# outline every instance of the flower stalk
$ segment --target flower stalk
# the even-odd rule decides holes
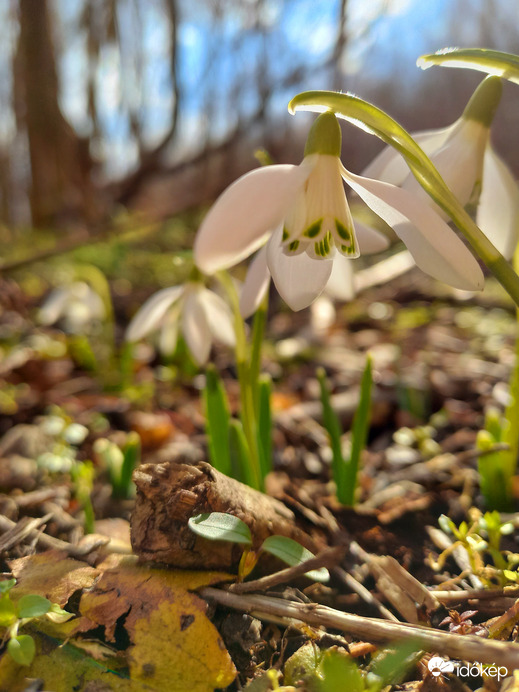
[[[236,339],[235,353],[238,378],[240,390],[240,417],[247,444],[250,464],[251,486],[257,489],[262,489],[263,483],[258,445],[257,428],[257,420],[254,390],[254,385],[258,381],[253,379],[244,322],[240,312],[239,297],[230,275],[226,271],[221,271],[216,274],[218,279],[227,293],[234,318],[234,324]],[[259,348],[256,358],[259,364]]]

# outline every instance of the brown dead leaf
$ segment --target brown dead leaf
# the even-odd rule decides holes
[[[92,567],[83,562],[67,557],[65,552],[54,550],[9,561],[9,565],[14,577],[18,580],[12,592],[13,596],[20,597],[25,594],[36,594],[46,597],[52,602],[64,607],[70,598],[76,591],[91,587],[99,574],[99,570]]]

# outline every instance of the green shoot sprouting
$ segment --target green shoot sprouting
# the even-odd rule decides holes
[[[35,641],[31,635],[25,634],[19,634],[19,629],[32,621],[45,617],[56,623],[62,623],[72,618],[73,614],[63,610],[60,606],[37,594],[27,594],[22,596],[17,600],[12,600],[10,594],[11,589],[15,586],[16,579],[0,581],[0,628],[6,631],[3,638],[7,643],[7,652],[16,663],[23,666],[29,666],[33,661],[36,651]]]
[[[348,459],[343,456],[341,439],[342,435],[340,422],[331,405],[330,396],[324,370],[320,368],[317,373],[320,386],[324,425],[328,433],[332,450],[332,473],[336,486],[337,498],[340,503],[347,506],[353,506],[355,502],[355,492],[357,487],[358,475],[362,453],[365,447],[369,430],[371,406],[372,371],[371,358],[368,356],[361,381],[359,404],[353,420],[351,432],[351,451]]]
[[[479,431],[477,437],[477,448],[484,453],[478,459],[478,470],[481,490],[488,508],[492,510],[505,511],[510,511],[513,505],[513,499],[511,483],[516,467],[516,460],[510,449],[503,449],[496,451],[490,451],[494,446],[507,441],[510,424],[506,417],[501,417],[496,409],[490,409],[486,412],[484,429]]]

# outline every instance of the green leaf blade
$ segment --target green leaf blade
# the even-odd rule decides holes
[[[301,564],[314,557],[313,553],[292,539],[284,536],[273,535],[266,538],[261,547],[261,550],[269,553],[289,565],[293,566]],[[322,582],[327,582],[329,579],[329,571],[325,568],[320,568],[306,573],[306,576],[315,581]]]
[[[246,435],[241,421],[235,419],[231,419],[229,425],[229,447],[230,463],[231,469],[229,475],[246,484],[253,488],[258,489],[258,482],[262,479],[257,479],[253,471],[250,451]]]
[[[196,534],[210,540],[222,540],[242,544],[251,545],[252,539],[249,527],[240,519],[234,515],[218,512],[200,514],[189,519],[188,524],[191,530]]]
[[[11,588],[13,588],[16,583],[16,579],[8,579],[10,580],[6,580],[0,581],[0,594],[5,594],[9,592]]]
[[[25,666],[29,666],[33,661],[35,654],[35,643],[33,639],[30,635],[18,635],[18,636],[10,639],[7,646],[7,650],[13,660],[20,665]]]
[[[46,614],[50,611],[52,604],[48,599],[36,594],[27,594],[20,598],[17,603],[17,611],[19,618],[36,618]]]
[[[342,431],[338,417],[331,404],[330,394],[325,372],[323,368],[318,368],[316,373],[320,388],[321,401],[323,414],[323,423],[329,437],[332,454],[332,473],[336,486],[338,496],[343,494],[344,482],[344,471],[345,461],[342,452],[342,441],[341,443]]]
[[[341,500],[338,496],[338,500],[349,506],[353,506],[355,502],[355,493],[357,485],[358,475],[362,453],[366,446],[370,426],[371,410],[372,370],[371,358],[368,356],[361,383],[359,404],[354,416],[352,428],[352,441],[351,452],[349,462],[345,465],[344,480],[344,494]]]
[[[206,418],[206,429],[208,441],[210,459],[214,468],[227,475],[232,475],[229,442],[229,432],[230,416],[227,398],[222,382],[214,366],[210,365],[206,371],[206,384],[203,395]]]
[[[272,428],[271,397],[272,387],[271,378],[267,375],[260,377],[258,383],[258,446],[260,454],[260,461],[262,480],[264,480],[266,476],[272,469]]]

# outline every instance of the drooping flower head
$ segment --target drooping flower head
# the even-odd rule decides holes
[[[519,189],[508,167],[496,153],[490,142],[490,128],[501,97],[502,87],[500,78],[491,76],[483,80],[472,96],[461,117],[448,127],[414,133],[413,137],[433,163],[453,193],[463,205],[476,209],[476,223],[501,253],[508,258],[512,256],[519,238]],[[435,204],[421,188],[402,157],[391,147],[386,147],[362,173],[367,176],[400,186],[420,196],[430,204]],[[435,206],[436,212],[445,217],[444,212]]]
[[[390,184],[355,175],[345,169],[340,160],[341,134],[339,123],[331,112],[325,112],[316,119],[309,135],[301,165],[273,165],[251,171],[240,178],[222,193],[205,218],[195,239],[194,254],[196,265],[207,274],[235,265],[266,243],[266,264],[278,291],[292,309],[299,310],[309,305],[324,289],[330,277],[335,255],[356,258],[360,251],[371,252],[384,249],[388,241],[381,234],[359,223],[354,224],[345,195],[342,179],[348,183],[375,213],[391,226],[408,247],[418,265],[427,273],[458,288],[477,290],[483,287],[483,275],[477,262],[463,243],[429,204],[410,192]]]
[[[140,340],[153,331],[160,329],[159,348],[164,354],[170,354],[175,350],[180,330],[195,361],[200,365],[207,363],[213,341],[218,341],[231,347],[235,345],[232,311],[221,297],[197,281],[190,281],[183,285],[163,289],[152,295],[142,306],[130,322],[125,335],[126,340],[132,342]]]
[[[103,320],[106,316],[106,310],[103,301],[97,292],[87,283],[83,281],[77,281],[58,287],[52,290],[39,310],[37,318],[42,325],[51,325],[61,321],[64,331],[75,334],[84,332],[94,324]]]

